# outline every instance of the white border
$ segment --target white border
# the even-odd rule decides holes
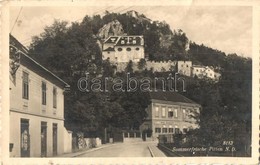
[[[156,164],[160,165],[169,164],[199,164],[203,163],[212,164],[258,164],[258,159],[259,155],[258,151],[259,145],[259,60],[260,16],[260,1],[256,0],[243,0],[221,1],[220,2],[208,0],[164,0],[158,1],[152,0],[140,0],[124,1],[127,3],[122,3],[123,0],[101,0],[97,2],[96,0],[83,1],[79,0],[64,1],[58,0],[55,2],[46,0],[48,1],[29,1],[3,2],[1,10],[2,10],[3,17],[1,17],[2,26],[1,33],[2,44],[1,51],[2,49],[1,60],[2,65],[1,80],[1,87],[2,105],[1,109],[2,115],[2,125],[3,125],[1,138],[2,154],[2,161],[6,164],[51,164],[51,162],[56,165],[57,164]],[[253,53],[252,57],[253,61],[253,71],[252,80],[253,84],[252,97],[253,95],[252,104],[252,158],[226,157],[195,157],[167,158],[125,158],[121,157],[107,158],[9,158],[9,83],[9,59],[8,55],[9,47],[9,6],[84,6],[82,5],[90,6],[142,6],[160,6],[181,5],[188,6],[192,5],[205,6],[209,5],[222,6],[253,6],[253,36],[252,40],[253,46],[252,45]]]

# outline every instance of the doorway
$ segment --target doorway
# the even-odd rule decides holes
[[[46,157],[47,155],[47,122],[41,122],[41,157]]]
[[[29,120],[27,119],[21,119],[21,133],[20,131],[21,135],[21,157],[30,157],[30,141],[29,126]]]
[[[53,156],[56,156],[57,154],[57,138],[58,140],[57,135],[57,124],[55,123],[53,123]]]

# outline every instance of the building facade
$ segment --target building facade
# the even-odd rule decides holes
[[[184,75],[190,77],[191,75],[191,73],[192,61],[177,61],[177,70],[179,74]]]
[[[216,72],[215,72],[214,68],[209,66],[193,65],[192,68],[192,76],[194,77],[196,76],[201,79],[202,78],[208,78],[213,80],[218,81],[221,75],[220,73]]]
[[[10,137],[9,141],[10,147],[10,157],[46,157],[58,155],[64,153],[64,149],[68,150],[64,145],[64,137],[66,134],[66,130],[64,127],[64,93],[65,87],[69,87],[69,85],[42,66],[26,54],[26,49],[12,36],[10,36],[10,82]]]
[[[109,58],[111,63],[112,62],[114,63],[129,62],[131,59],[133,62],[137,62],[141,59],[145,57],[144,54],[144,41],[143,36],[126,36],[122,35],[124,36],[111,36],[106,39],[103,44],[102,53],[102,59],[105,60]]]
[[[197,76],[199,78],[203,78],[205,75],[205,66],[197,65],[193,65],[192,68],[192,75],[193,77]]]
[[[168,134],[185,133],[187,130],[197,128],[196,120],[190,116],[195,115],[199,115],[201,107],[200,105],[185,97],[175,92],[150,92],[151,103],[146,110],[148,115],[144,122],[140,127],[140,130],[143,131],[148,129],[152,129],[152,137],[157,137],[162,134]]]

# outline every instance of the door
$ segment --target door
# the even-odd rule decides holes
[[[57,124],[55,123],[53,123],[53,156],[56,156],[57,154]]]
[[[47,155],[47,122],[41,122],[41,157],[46,157]]]
[[[29,126],[29,120],[27,119],[21,119],[21,133],[20,131],[21,135],[21,157],[30,157],[30,141]]]

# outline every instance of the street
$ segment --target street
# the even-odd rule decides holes
[[[136,142],[132,143],[117,143],[98,148],[95,150],[90,150],[77,156],[78,157],[152,157],[152,156],[149,150],[149,147],[157,151],[153,151],[151,152],[160,153],[157,155],[164,155],[156,148],[157,143],[153,142]]]

